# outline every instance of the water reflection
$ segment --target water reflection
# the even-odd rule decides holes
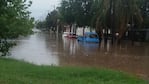
[[[13,56],[10,56],[10,57],[21,60],[27,61],[27,62],[39,65],[59,65],[59,61],[57,60],[59,60],[56,54],[52,52],[52,50],[48,48],[47,47],[46,42],[47,38],[46,40],[46,34],[40,33],[36,33],[28,37],[22,38],[17,40],[18,45],[14,47],[11,51],[11,55]]]
[[[67,66],[83,66],[98,67],[102,67],[115,69],[129,72],[147,78],[149,78],[149,54],[148,49],[149,51],[149,44],[147,43],[142,45],[132,46],[130,42],[125,42],[121,44],[123,45],[113,45],[115,46],[110,45],[110,40],[106,46],[103,42],[100,45],[96,43],[88,43],[78,42],[76,39],[62,38],[61,35],[57,36],[56,34],[52,33],[51,34],[47,33],[40,32],[24,38],[18,39],[18,45],[11,50],[12,56],[10,57],[17,59],[22,60],[39,65],[48,65]]]

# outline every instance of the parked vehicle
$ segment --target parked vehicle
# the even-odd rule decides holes
[[[77,40],[79,41],[86,42],[92,42],[99,43],[100,41],[99,42],[99,37],[97,33],[93,32],[85,32],[84,36],[78,36]]]
[[[64,32],[62,36],[65,37],[67,37],[69,34],[69,32]]]
[[[77,38],[77,35],[75,34],[68,34],[68,36],[66,37],[71,38]]]
[[[77,35],[73,33],[68,32],[64,32],[62,36],[64,37],[71,38],[77,38]]]

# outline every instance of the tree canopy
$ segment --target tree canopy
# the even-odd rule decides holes
[[[58,6],[57,11],[53,11],[47,15],[47,17],[45,21],[46,25],[48,25],[48,27],[52,27],[58,19],[64,23],[71,25],[75,23],[77,26],[82,27],[89,26],[96,29],[97,33],[102,32],[102,29],[110,29],[112,30],[112,34],[114,34],[117,32],[119,32],[119,38],[121,38],[125,33],[128,29],[128,28],[145,28],[149,27],[149,4],[148,0],[62,0],[59,7]],[[128,26],[129,25],[131,27],[128,27]]]
[[[61,5],[59,8],[60,13],[62,16],[63,21],[64,21],[69,24],[71,24],[75,23],[79,26],[90,26],[90,21],[92,16],[91,9],[92,1],[90,0],[62,0]]]
[[[30,33],[31,33],[32,27],[33,29],[33,24],[34,18],[30,18],[29,14],[31,13],[27,10],[30,5],[31,7],[32,2],[30,1],[29,0],[28,5],[26,0],[1,0],[0,3],[0,26],[1,24],[0,29],[0,53],[3,52],[8,51],[9,47],[10,46],[6,46],[10,43],[6,40],[16,38],[20,36],[21,35],[26,35]]]
[[[52,27],[56,27],[57,26],[57,22],[60,17],[59,12],[56,10],[51,11],[53,12],[48,13],[47,17],[46,18],[46,24],[48,28]]]
[[[62,0],[60,8],[61,9],[60,12],[62,16],[67,23],[75,23],[79,26],[90,26],[96,28],[97,32],[101,32],[103,28],[104,29],[111,29],[113,34],[114,34],[117,32],[119,32],[119,38],[121,38],[128,29],[128,24],[132,25],[131,26],[131,28],[139,28],[148,26],[149,22],[149,2],[146,0]]]

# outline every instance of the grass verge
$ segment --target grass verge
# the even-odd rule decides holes
[[[22,62],[10,59],[0,58],[0,84],[149,84],[147,81],[134,77],[124,73],[111,70],[102,69],[77,67],[62,67],[44,66],[38,66]]]

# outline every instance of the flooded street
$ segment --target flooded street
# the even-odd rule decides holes
[[[136,44],[135,46],[129,45],[132,43],[123,43],[123,45],[115,46],[111,46],[110,44],[106,45],[104,45],[102,41],[101,45],[94,43],[85,43],[79,42],[75,39],[62,38],[60,34],[59,38],[56,34],[52,34],[40,32],[27,37],[21,38],[17,40],[18,44],[18,45],[11,49],[11,56],[9,57],[35,64],[40,65],[47,65],[66,66],[83,66],[87,67],[89,66],[91,67],[108,68],[125,71],[149,79],[149,44],[145,44],[141,45],[138,43],[134,43]]]

